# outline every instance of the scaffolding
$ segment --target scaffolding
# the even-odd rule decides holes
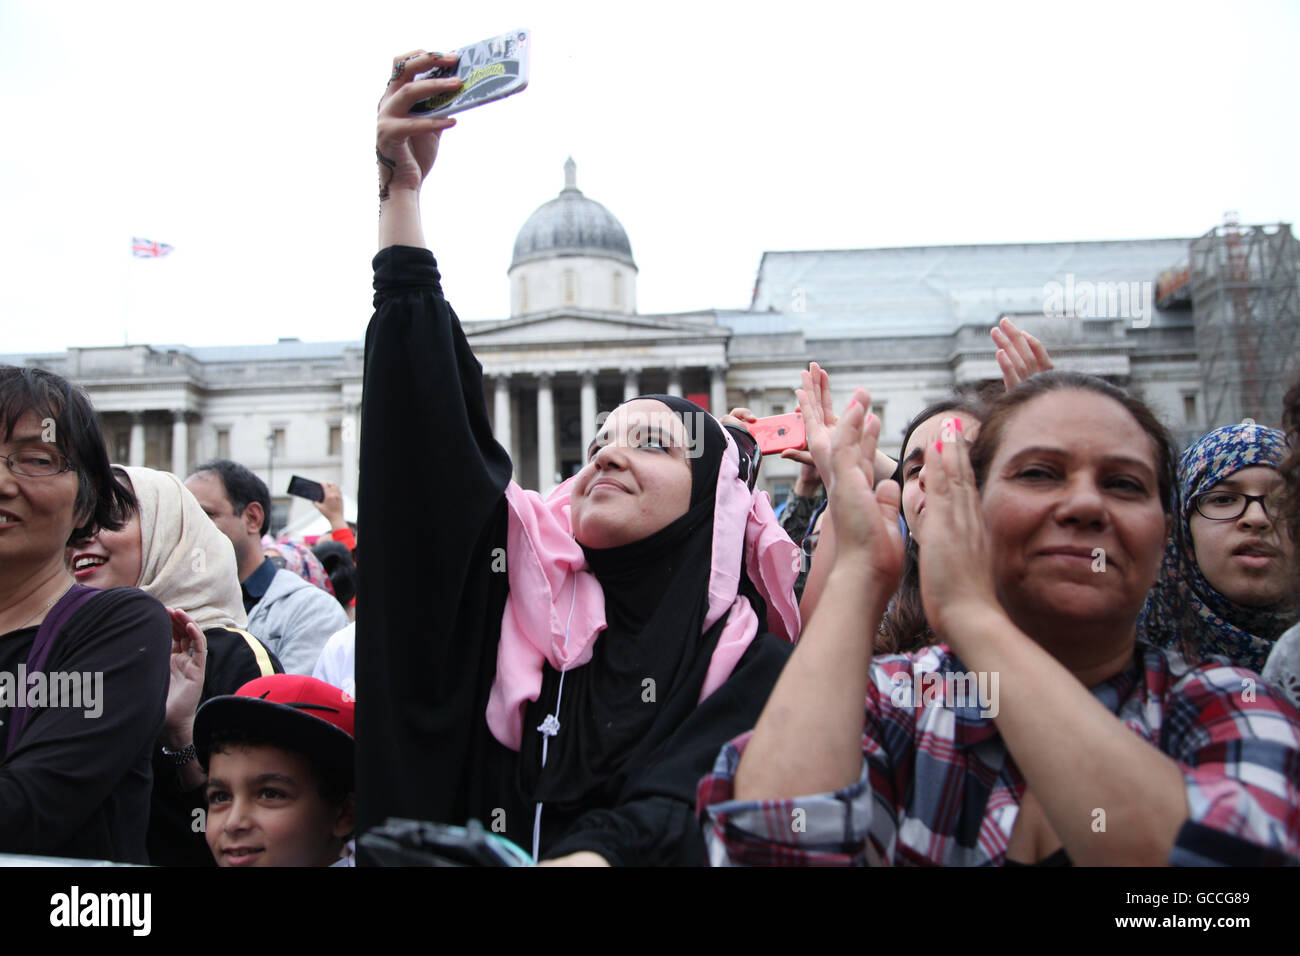
[[[1300,244],[1292,234],[1291,225],[1242,226],[1230,212],[1223,223],[1191,243],[1188,271],[1207,429],[1211,429],[1249,419],[1275,428],[1281,420],[1283,395],[1300,373],[1297,349],[1300,345]]]

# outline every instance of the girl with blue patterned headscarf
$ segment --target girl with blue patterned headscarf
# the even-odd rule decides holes
[[[1167,545],[1160,579],[1149,595],[1138,624],[1139,634],[1158,646],[1173,647],[1194,660],[1217,655],[1256,672],[1262,669],[1275,640],[1293,623],[1297,612],[1284,595],[1277,603],[1261,607],[1246,606],[1230,599],[1208,582],[1197,561],[1190,523],[1195,498],[1243,469],[1254,466],[1277,468],[1288,451],[1284,433],[1247,421],[1242,424],[1222,427],[1206,434],[1182,454],[1178,468],[1179,491],[1178,518]],[[1278,515],[1268,514],[1284,558],[1290,554],[1285,531],[1278,523]]]

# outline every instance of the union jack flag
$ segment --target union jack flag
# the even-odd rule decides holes
[[[147,258],[160,258],[170,253],[174,248],[170,245],[138,237],[133,237],[132,244],[132,257]]]

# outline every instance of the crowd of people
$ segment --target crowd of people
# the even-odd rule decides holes
[[[414,102],[456,88],[456,78],[413,79],[455,59],[419,50],[397,59],[379,108],[380,219],[373,314],[366,335],[358,523],[345,521],[339,487],[325,483],[329,534],[309,543],[269,537],[270,492],[257,476],[236,461],[207,461],[186,476],[111,463],[87,394],[48,370],[0,367],[0,852],[171,866],[345,866],[384,859],[368,834],[393,833],[394,820],[482,826],[543,865],[1119,865],[1300,863],[1300,380],[1286,394],[1282,431],[1250,422],[1213,429],[1177,456],[1167,430],[1142,400],[1097,377],[1055,370],[1045,345],[1004,319],[991,335],[1006,389],[989,401],[954,395],[913,418],[896,461],[879,450],[881,426],[862,387],[837,411],[827,372],[813,362],[796,391],[807,434],[797,485],[778,515],[754,483],[761,463],[748,408],[709,412],[676,395],[645,395],[621,404],[602,423],[579,471],[547,495],[522,489],[490,426],[481,373],[424,242],[419,199],[450,118],[411,117]],[[411,512],[412,475],[426,500],[455,504]],[[417,429],[438,420],[437,442]]]

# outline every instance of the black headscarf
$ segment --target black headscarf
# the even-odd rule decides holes
[[[561,675],[547,664],[540,698],[527,707],[520,751],[520,786],[534,800],[569,808],[614,798],[623,780],[620,768],[637,762],[663,742],[695,708],[726,615],[702,634],[708,603],[716,488],[726,440],[717,421],[696,404],[676,396],[646,395],[670,408],[685,425],[692,447],[692,489],[687,513],[643,540],[614,548],[582,550],[604,593],[607,628],[594,643],[592,660],[564,675],[559,718],[562,728],[550,739],[545,769],[541,769],[542,735],[535,729],[555,710]],[[742,574],[742,590],[753,599],[758,595]],[[760,621],[766,617],[759,599]]]

